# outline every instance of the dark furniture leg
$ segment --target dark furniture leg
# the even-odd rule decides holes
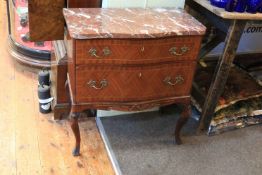
[[[79,126],[78,122],[79,114],[80,113],[73,113],[75,112],[71,113],[70,125],[74,135],[75,139],[75,146],[72,152],[72,155],[75,156],[79,156],[80,154],[80,144],[81,140]]]
[[[182,141],[180,136],[180,132],[183,126],[184,126],[188,119],[191,115],[191,106],[189,101],[187,104],[184,104],[184,107],[182,112],[176,124],[175,132],[175,136],[176,144],[180,145],[181,143],[182,145]]]
[[[70,114],[69,112],[70,117],[69,115],[70,121],[70,126],[73,132],[75,139],[75,146],[72,152],[72,155],[75,156],[79,156],[80,154],[80,145],[81,139],[80,132],[79,128],[78,119],[80,115],[80,113],[78,112],[74,112],[73,109],[74,109],[71,102],[70,96],[70,92],[69,88],[68,79],[65,83],[65,89],[67,93],[66,92],[69,102],[70,102],[69,105],[71,109]]]
[[[205,103],[203,108],[199,126],[198,131],[200,131],[204,129],[207,129],[210,123],[218,101],[224,89],[224,87],[228,77],[230,69],[234,59],[238,44],[247,21],[243,20],[232,20],[225,40],[225,44],[223,53],[220,57],[219,59],[219,63],[217,65],[213,79],[206,98]]]

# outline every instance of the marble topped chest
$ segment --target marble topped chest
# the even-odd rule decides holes
[[[174,103],[182,103],[186,106],[181,118],[176,129],[176,138],[178,143],[180,143],[179,132],[186,119],[190,114],[190,92],[196,64],[196,60],[200,47],[202,37],[206,28],[183,10],[172,8],[159,8],[147,9],[137,8],[115,9],[64,9],[64,14],[67,26],[68,32],[66,39],[68,55],[68,76],[72,105],[71,113],[77,113],[87,109],[111,109],[132,111],[136,111]]]

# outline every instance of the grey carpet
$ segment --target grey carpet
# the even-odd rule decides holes
[[[106,135],[113,152],[123,174],[124,175],[208,175],[262,175],[262,130],[261,125],[253,126],[228,132],[218,135],[210,137],[204,134],[194,135],[196,127],[196,121],[191,118],[182,132],[184,144],[179,146],[174,144],[174,139],[172,135],[178,116],[178,111],[167,111],[166,115],[158,112],[153,112],[118,116],[101,118],[102,124],[105,130]]]

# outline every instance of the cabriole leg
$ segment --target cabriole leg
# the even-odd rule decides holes
[[[81,140],[79,126],[78,122],[79,114],[80,113],[71,113],[70,125],[74,135],[75,139],[75,146],[72,152],[73,156],[79,156],[80,154],[80,144]]]
[[[190,103],[186,104],[185,104],[182,112],[176,124],[175,132],[175,136],[176,144],[180,145],[181,143],[182,145],[182,141],[180,136],[180,132],[183,126],[184,126],[188,119],[191,115],[191,107]]]

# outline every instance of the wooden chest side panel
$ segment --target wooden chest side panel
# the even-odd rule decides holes
[[[76,78],[75,61],[75,40],[73,39],[68,35],[66,35],[65,38],[65,43],[67,52],[68,60],[68,71],[69,81],[71,89],[73,102],[75,102],[75,95],[76,90],[75,86]]]
[[[85,66],[78,66],[76,72],[76,103],[87,102],[111,102],[118,101],[124,102],[141,101],[165,98],[179,96],[188,96],[190,93],[193,76],[196,62],[180,62],[182,63],[166,64],[153,66],[121,67],[107,67]],[[163,81],[170,76],[170,84],[175,83],[177,77],[182,77],[183,81],[173,86]],[[106,86],[101,89],[102,85],[101,83],[103,80],[107,82]],[[90,84],[90,81],[95,81],[93,88]]]
[[[58,40],[62,40],[64,36],[64,19],[63,15],[62,10],[64,6],[64,0],[28,0],[29,25],[30,36],[30,40],[33,41],[45,41]]]
[[[67,67],[68,69],[67,60],[67,56],[66,49],[64,43],[64,41],[60,40],[57,41],[53,41],[52,44],[54,48],[54,53],[51,58],[51,82],[53,91],[53,95],[55,98],[56,103],[59,104],[68,103],[68,99],[65,88],[65,84],[67,77]]]

